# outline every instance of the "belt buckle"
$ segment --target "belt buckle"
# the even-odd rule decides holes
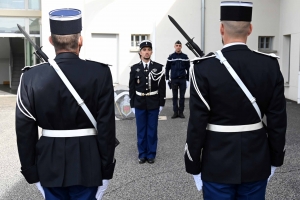
[[[150,93],[147,93],[144,95],[149,96],[150,96]]]
[[[141,93],[141,96],[145,96],[145,93]]]

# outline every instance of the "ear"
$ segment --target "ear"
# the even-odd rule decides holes
[[[83,46],[83,37],[81,35],[78,39],[78,44],[79,46]]]
[[[49,41],[54,47],[53,43],[52,38],[53,37],[49,36]]]
[[[252,24],[250,24],[248,33],[248,37],[252,32],[253,28]]]
[[[220,26],[220,32],[221,36],[223,36],[225,31],[224,29],[224,25],[221,21]]]

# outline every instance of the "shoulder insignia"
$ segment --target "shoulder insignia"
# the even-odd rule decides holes
[[[254,52],[268,56],[273,57],[275,58],[280,59],[280,57],[273,53],[272,53],[267,54],[269,53],[265,53],[255,50],[252,51]]]
[[[99,62],[97,61],[86,59],[86,61],[98,63],[103,65],[112,66],[112,65],[104,63]]]
[[[191,62],[196,63],[199,61],[206,59],[215,57],[215,55],[210,55],[212,56],[197,57],[191,60]]]
[[[32,66],[25,66],[23,69],[22,67],[22,71],[25,71],[37,66],[47,63],[48,62],[42,62],[44,63],[40,63]]]
[[[137,67],[136,72],[139,72],[140,70],[140,68],[138,68]]]

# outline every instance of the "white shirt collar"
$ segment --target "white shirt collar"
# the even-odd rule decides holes
[[[233,43],[229,43],[223,46],[223,49],[230,46],[237,45],[247,45],[245,43],[239,42],[235,42]]]
[[[142,62],[145,69],[145,64],[149,65],[148,66],[149,68],[150,61],[150,59],[147,63],[142,60]]]

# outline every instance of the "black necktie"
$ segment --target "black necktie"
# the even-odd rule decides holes
[[[145,64],[145,70],[148,71],[148,64]]]

